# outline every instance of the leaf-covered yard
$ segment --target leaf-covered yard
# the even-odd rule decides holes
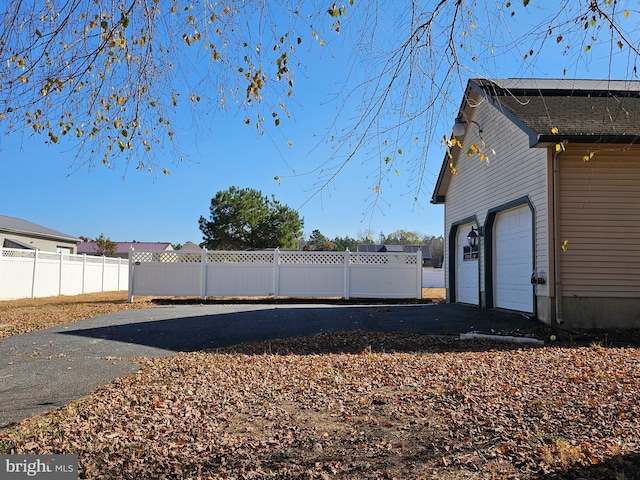
[[[40,298],[29,298],[0,301],[0,339],[46,328],[57,325],[70,323],[105,314],[141,308],[149,308],[154,306],[150,297],[137,297],[133,303],[128,302],[126,292],[118,292],[105,292],[72,296],[64,296]]]
[[[79,453],[81,478],[101,479],[222,478],[430,478],[439,479],[480,478],[549,479],[553,478],[618,479],[638,478],[640,445],[640,357],[636,348],[608,348],[600,344],[577,346],[526,347],[399,334],[379,334],[356,332],[237,346],[226,351],[186,353],[165,359],[142,359],[144,368],[53,414],[26,421],[0,433],[0,453]]]

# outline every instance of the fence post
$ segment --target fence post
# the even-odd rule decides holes
[[[417,276],[417,285],[416,298],[421,300],[422,296],[422,251],[419,247],[416,253],[417,257],[416,256]]]
[[[106,257],[104,254],[102,257],[102,268],[101,287],[101,292],[103,292],[105,291],[104,287],[105,283]]]
[[[207,285],[207,251],[206,247],[202,247],[201,268],[201,299],[204,300],[206,299]]]
[[[35,298],[35,292],[36,274],[38,258],[38,254],[39,250],[35,248],[34,253],[34,260],[32,276],[32,278],[31,298]]]
[[[85,293],[86,273],[86,262],[87,258],[86,254],[83,254],[82,274],[82,291],[83,295]]]
[[[118,257],[118,261],[117,280],[117,290],[120,291],[120,283],[121,285],[120,278],[121,272],[122,258],[120,257]]]
[[[59,260],[59,291],[58,295],[61,296],[62,294],[63,271],[63,256],[64,256],[63,252],[59,252],[60,257]]]
[[[129,251],[129,268],[128,273],[129,277],[128,290],[128,298],[130,303],[133,303],[134,295],[134,272],[133,253],[134,249],[132,244]]]
[[[127,272],[126,270],[127,276],[127,290],[128,288],[128,258],[126,264],[127,268]],[[125,264],[124,259],[121,259],[121,262],[123,266],[123,268]],[[123,289],[120,287],[122,287],[121,282],[119,285],[119,289]]]
[[[344,271],[344,297],[347,301],[350,297],[350,249],[346,248],[344,256],[344,264],[345,262]]]
[[[279,250],[277,247],[274,252],[273,260],[274,266],[274,300],[278,300],[279,286],[279,278],[280,274],[279,263]]]

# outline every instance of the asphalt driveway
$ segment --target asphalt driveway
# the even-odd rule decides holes
[[[424,304],[360,305],[304,304],[271,305],[257,304],[206,304],[202,305],[173,305],[115,313],[0,340],[0,428],[41,413],[49,411],[88,394],[96,388],[139,369],[139,365],[129,358],[170,356],[182,351],[222,348],[244,342],[313,335],[322,332],[354,331],[411,332],[429,335],[451,335],[470,332],[497,334],[540,330],[540,323],[522,315],[454,304],[434,305]]]

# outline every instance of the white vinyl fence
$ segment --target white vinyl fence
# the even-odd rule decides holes
[[[276,300],[279,296],[296,297],[391,298],[421,298],[422,255],[420,251],[413,253],[382,252],[378,253],[276,251],[202,251],[202,253],[171,251],[158,252],[136,251],[132,249],[129,258],[129,301],[136,295],[149,296],[198,296],[204,298],[211,296],[273,296]]]
[[[444,272],[444,268],[423,267],[422,272],[422,288],[445,288]]]
[[[129,263],[126,259],[37,251],[39,250],[9,249],[0,247],[0,300],[82,294],[109,291],[128,290]]]

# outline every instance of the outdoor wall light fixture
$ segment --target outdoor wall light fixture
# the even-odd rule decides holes
[[[474,247],[474,248],[478,246],[479,238],[479,237],[483,236],[483,231],[482,227],[476,228],[472,226],[471,230],[467,236],[467,240],[470,247]]]
[[[475,124],[478,128],[478,134],[481,138],[482,129],[476,121],[472,120],[465,120],[460,116],[455,119],[455,122],[452,131],[454,137],[461,137],[465,135],[466,131],[467,123],[471,123]]]

